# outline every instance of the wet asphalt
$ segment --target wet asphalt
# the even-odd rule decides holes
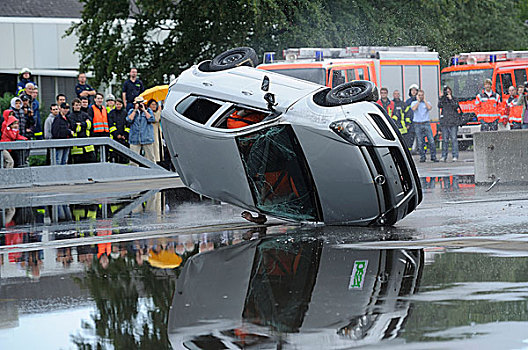
[[[425,199],[415,211],[391,228],[305,226],[273,219],[265,227],[243,221],[238,208],[196,195],[172,180],[89,185],[89,195],[79,187],[0,191],[0,348],[79,349],[223,349],[328,349],[373,348],[432,349],[520,349],[528,347],[528,215],[528,192],[526,187],[498,184],[492,188],[474,185],[472,152],[462,152],[457,163],[417,163]]]

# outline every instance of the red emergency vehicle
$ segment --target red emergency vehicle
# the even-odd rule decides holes
[[[379,88],[384,87],[388,88],[390,100],[394,90],[399,90],[404,101],[408,98],[408,92],[411,85],[416,84],[425,91],[426,99],[432,103],[434,107],[431,113],[431,120],[438,120],[438,111],[436,107],[440,90],[440,73],[438,52],[429,52],[426,46],[404,46],[396,47],[374,46],[363,46],[359,47],[335,48],[291,48],[283,51],[284,60],[275,61],[275,53],[264,53],[264,63],[258,66],[257,68],[279,73],[331,87],[354,80],[368,80],[374,82]]]
[[[451,59],[451,66],[443,69],[441,74],[442,84],[450,86],[453,92],[453,96],[459,99],[461,107],[465,115],[466,120],[471,120],[468,124],[459,128],[458,138],[462,148],[466,147],[472,143],[472,134],[480,130],[480,124],[477,122],[475,112],[475,99],[477,94],[482,90],[485,79],[492,79],[492,89],[501,96],[503,103],[508,99],[508,89],[511,85],[516,86],[523,84],[527,81],[528,55],[528,51],[491,51],[489,52],[478,52],[462,53],[456,56]]]

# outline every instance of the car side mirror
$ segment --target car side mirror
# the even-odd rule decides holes
[[[266,93],[264,96],[265,101],[269,104],[268,105],[267,107],[270,111],[274,112],[275,111],[274,106],[278,105],[277,104],[275,99],[275,95],[272,93]]]

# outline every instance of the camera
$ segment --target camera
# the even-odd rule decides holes
[[[527,95],[528,93],[528,81],[525,81],[523,85],[524,87],[524,95]]]

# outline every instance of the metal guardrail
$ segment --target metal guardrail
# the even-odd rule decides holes
[[[7,142],[0,142],[0,169],[3,168],[4,159],[2,150],[24,150],[49,149],[51,153],[50,158],[51,165],[56,165],[56,160],[55,153],[57,148],[66,148],[76,146],[87,146],[91,145],[95,146],[99,146],[99,162],[102,163],[106,162],[106,145],[121,154],[124,155],[132,161],[143,167],[161,170],[165,170],[165,169],[153,162],[132,151],[128,148],[108,137],[97,137],[95,138],[80,138],[64,139],[42,140],[21,141]]]

